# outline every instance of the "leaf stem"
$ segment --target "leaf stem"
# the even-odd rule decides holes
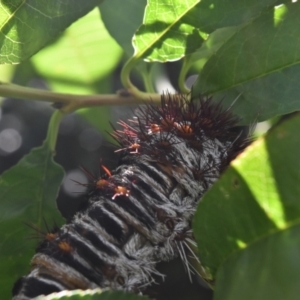
[[[139,61],[137,57],[133,56],[126,62],[122,69],[121,74],[121,80],[124,87],[128,90],[131,95],[135,97],[144,101],[149,99],[149,96],[152,100],[152,101],[156,102],[157,96],[159,94],[151,93],[151,94],[140,91],[137,87],[133,85],[130,79],[130,73],[137,63]]]
[[[144,103],[159,103],[160,99],[160,94],[138,93],[141,97],[133,96],[124,96],[121,94],[107,94],[85,95],[66,94],[62,93],[56,93],[44,90],[25,87],[13,84],[0,82],[0,96],[7,97],[40,101],[56,103],[61,109],[65,113],[69,113],[81,108],[88,107],[98,106],[113,105],[124,105],[141,104],[141,100]]]
[[[49,91],[31,88],[21,86],[14,84],[2,82],[0,82],[0,95],[4,97],[9,97],[14,98],[25,99],[42,101],[51,102],[55,102],[68,103],[70,95],[66,94],[57,93],[53,93]]]
[[[46,140],[46,143],[48,143],[50,150],[53,154],[54,156],[55,154],[55,150],[58,132],[60,123],[65,113],[60,110],[55,110],[51,117],[49,124],[48,129]]]
[[[182,93],[190,93],[190,89],[186,86],[185,82],[187,73],[189,69],[189,59],[185,57],[183,61],[182,67],[181,68],[178,80],[178,84],[179,88]]]
[[[50,120],[46,141],[48,144],[51,151],[55,154],[55,149],[59,126],[60,122],[65,114],[70,113],[78,109],[88,107],[110,105],[118,105],[141,104],[141,100],[144,103],[160,103],[160,94],[153,94],[141,93],[142,98],[131,96],[125,96],[121,94],[83,95],[79,95],[58,93],[54,93],[49,91],[25,87],[13,84],[0,82],[0,96],[48,102],[55,103],[57,108],[61,108],[54,112]]]
[[[155,89],[153,85],[151,74],[151,72],[149,69],[148,72],[141,72],[141,75],[143,80],[144,86],[147,92],[150,93],[155,93]]]
[[[129,58],[121,70],[121,81],[124,87],[132,92],[133,90],[137,89],[132,83],[130,79],[130,74],[134,66],[136,65],[137,61],[134,57]]]

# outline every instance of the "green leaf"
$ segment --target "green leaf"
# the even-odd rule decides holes
[[[158,61],[163,62],[177,60],[188,54],[193,53],[201,44],[203,40],[200,32],[193,23],[194,20],[190,18],[194,8],[199,2],[199,0],[189,0],[185,1],[175,0],[171,1],[163,0],[149,0],[146,9],[143,24],[138,30],[133,38],[133,44],[135,51],[134,55],[137,57],[141,57],[148,61]]]
[[[102,23],[98,8],[95,9],[68,28],[58,40],[41,51],[32,58],[33,63],[38,73],[44,77],[53,91],[78,94],[91,94],[99,92],[97,82],[107,77],[115,68],[119,62],[122,54],[122,50],[110,36]]]
[[[55,222],[60,223],[61,217],[57,209],[55,200],[64,174],[63,169],[53,161],[53,155],[46,142],[42,146],[34,149],[28,154],[22,158],[18,164],[2,174],[0,178],[0,209],[1,213],[0,220],[0,257],[1,273],[0,271],[1,298],[6,299],[11,298],[11,291],[14,281],[23,274],[29,271],[29,263],[38,240],[29,239],[30,234],[35,234],[29,227],[25,226],[24,221],[36,224],[43,228],[43,218],[47,219],[50,223]]]
[[[13,76],[15,70],[15,66],[13,65],[0,65],[0,81],[6,82],[10,82]]]
[[[0,65],[0,82],[10,82],[15,72],[16,66],[14,65]],[[0,104],[3,99],[4,98],[0,97]]]
[[[212,0],[208,1],[202,1],[197,5],[197,9],[193,15],[197,19],[197,23],[199,27],[203,32],[211,33],[219,28],[231,26],[238,26],[250,22],[259,15],[265,10],[274,5],[278,4],[278,0],[254,0],[250,1],[230,0]],[[287,2],[289,1],[282,1],[279,3]]]
[[[106,291],[102,292],[99,288],[95,290],[90,290],[82,291],[84,290],[65,291],[57,293],[54,293],[48,296],[40,296],[35,299],[37,300],[146,300],[150,298],[143,296],[139,296],[135,294],[122,292],[123,291]]]
[[[110,36],[102,23],[98,8],[95,9],[78,21],[70,26],[56,42],[43,49],[31,59],[38,73],[44,77],[53,91],[74,94],[83,94],[106,93],[111,92],[110,75],[116,67],[121,58],[122,50],[114,40]],[[99,108],[82,109],[77,113],[102,132],[109,130],[109,119],[110,115],[107,107],[97,107]]]
[[[215,94],[217,98],[225,98],[224,105],[229,107],[235,97],[241,93],[239,101],[233,106],[233,111],[243,119],[243,123],[252,123],[256,120],[262,120],[300,109],[298,76],[300,75],[300,58],[298,33],[300,29],[300,3],[296,2],[270,9],[236,32],[208,61],[205,65],[194,88],[195,93],[204,93]]]
[[[145,13],[143,24],[136,33],[133,39],[133,43],[135,50],[135,56],[143,58],[148,61],[158,61],[163,62],[177,60],[196,51],[207,37],[206,33],[210,33],[219,28],[240,25],[248,22],[265,10],[276,3],[278,1],[272,0],[259,1],[261,0],[250,1],[246,3],[236,0],[225,1],[221,0],[209,1],[204,1],[190,0],[186,1],[174,0],[149,0]]]
[[[291,227],[272,235],[266,237],[249,246],[245,251],[239,251],[233,254],[220,269],[217,275],[217,279],[214,297],[215,300],[264,300],[268,299],[277,300],[287,299],[290,300],[298,300],[300,292],[300,250],[299,252],[300,239],[299,232],[300,228],[300,224],[293,224]]]
[[[300,123],[300,117],[297,116],[273,129],[267,136],[256,141],[232,163],[230,167],[204,197],[197,210],[194,221],[194,229],[199,248],[199,256],[202,263],[213,275],[232,254],[246,248],[259,239],[263,239],[276,232],[283,230],[291,224],[300,220],[300,204],[299,200],[300,192],[299,182],[300,178],[300,162],[299,158],[300,142],[298,135]]]
[[[73,22],[87,13],[103,0],[88,0],[80,3],[76,0],[56,1],[38,0],[40,1],[24,0],[13,0],[11,1],[2,1],[0,9],[0,32],[1,30],[0,40],[1,50],[0,63],[14,64],[22,61],[28,58],[38,51],[57,36],[61,32]]]
[[[217,51],[228,39],[230,39],[233,34],[236,33],[239,28],[238,26],[234,27],[227,27],[218,29],[209,35],[208,39],[202,44],[200,48],[190,55],[185,58],[184,70],[182,71],[186,75],[187,71],[191,68],[202,69],[205,64]]]
[[[146,5],[146,0],[138,0],[140,1],[132,0],[108,0],[110,1],[105,1],[99,6],[101,11],[102,19],[108,31],[111,35],[119,44],[125,51],[128,56],[131,56],[133,53],[132,38],[135,32],[142,23],[143,19],[144,12]],[[122,24],[122,30],[120,30],[120,24]]]

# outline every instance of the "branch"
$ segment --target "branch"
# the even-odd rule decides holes
[[[147,103],[158,103],[160,100],[160,94],[148,94],[148,97],[143,96],[142,98],[134,97],[125,93],[113,94],[80,95],[59,93],[56,93],[45,90],[30,88],[8,83],[0,82],[0,96],[5,97],[9,97],[23,99],[42,101],[56,103],[56,106],[61,108],[64,113],[68,113],[76,110],[80,108],[97,106],[112,105],[125,105]]]

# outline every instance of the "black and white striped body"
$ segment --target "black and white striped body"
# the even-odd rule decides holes
[[[194,128],[191,120],[182,115],[171,124],[169,130],[162,129],[155,131],[148,130],[153,120],[140,119],[134,130],[134,136],[124,129],[122,133],[139,144],[139,151],[135,153],[129,148],[125,150],[119,166],[107,180],[107,186],[95,190],[88,200],[87,209],[77,213],[71,222],[61,227],[53,239],[42,242],[32,260],[32,271],[16,283],[13,292],[15,300],[31,299],[41,294],[47,294],[61,290],[105,288],[137,292],[153,282],[153,274],[160,275],[155,268],[157,262],[168,261],[180,255],[184,259],[185,253],[193,242],[191,223],[197,204],[205,192],[217,179],[224,168],[232,158],[246,143],[236,135],[226,132],[220,138],[208,135],[200,128]],[[184,133],[180,124],[192,129]],[[119,193],[117,187],[123,187],[123,192]]]

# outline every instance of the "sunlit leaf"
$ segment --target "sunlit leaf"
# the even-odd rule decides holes
[[[162,62],[176,60],[193,53],[198,49],[207,36],[205,33],[210,33],[219,28],[245,24],[262,13],[262,12],[276,3],[274,0],[256,1],[258,0],[245,3],[240,1],[223,1],[217,0],[208,2],[195,0],[184,1],[176,0],[149,0],[146,9],[143,24],[138,30],[134,36],[133,43],[135,50],[135,55],[149,61],[158,61]]]
[[[38,0],[40,1],[24,0],[14,0],[12,1],[1,1],[0,8],[0,42],[1,48],[0,63],[5,63],[9,64],[18,63],[28,58],[38,51],[42,48],[73,22],[87,13],[103,0],[87,0],[83,2],[79,2],[75,0],[56,1]]]
[[[83,94],[106,93],[112,92],[109,76],[113,71],[119,62],[122,54],[122,50],[109,34],[102,23],[98,7],[94,10],[70,26],[56,42],[45,48],[33,57],[32,61],[39,74],[43,76],[53,91],[75,94]],[[107,107],[99,107],[97,108],[90,108],[82,109],[78,113],[103,133],[109,129],[109,121],[110,117]]]
[[[42,50],[32,58],[35,67],[39,74],[46,79],[52,90],[67,93],[74,93],[90,94],[100,92],[97,87],[96,83],[110,74],[119,62],[122,54],[122,50],[108,33],[101,20],[98,8],[95,9],[78,21],[70,26],[58,40]]]
[[[233,254],[220,269],[217,275],[216,286],[214,300],[263,300],[267,299],[278,300],[286,299],[291,300],[298,300],[300,291],[299,280],[300,282],[300,237],[299,233],[300,228],[299,221],[288,228],[257,241],[244,251],[239,251]]]
[[[259,239],[263,239],[276,232],[283,230],[291,224],[300,220],[300,204],[299,200],[300,192],[299,182],[300,178],[300,162],[299,158],[300,142],[298,135],[300,123],[300,117],[297,116],[283,123],[265,137],[258,140],[233,162],[231,166],[204,197],[197,210],[194,224],[196,237],[198,241],[201,262],[214,274],[227,259],[235,252],[246,248]]]
[[[190,17],[194,8],[199,2],[199,0],[177,1],[170,1],[150,0],[146,8],[143,24],[136,33],[133,39],[133,43],[135,50],[134,55],[145,58],[146,60],[153,61],[153,60],[163,62],[181,59],[184,55],[194,52],[201,44],[203,40],[198,29],[194,25]]]

